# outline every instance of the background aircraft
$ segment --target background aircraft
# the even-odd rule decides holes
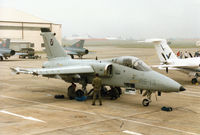
[[[132,56],[124,56],[110,59],[106,60],[91,60],[71,59],[65,52],[65,51],[59,44],[55,37],[55,33],[51,33],[49,29],[45,28],[41,28],[43,38],[46,51],[49,60],[43,63],[42,68],[30,68],[26,69],[22,68],[11,68],[11,70],[18,74],[22,73],[26,74],[39,75],[50,78],[54,78],[61,79],[67,82],[81,83],[82,87],[82,90],[77,90],[76,94],[80,96],[86,93],[86,88],[87,84],[91,84],[96,72],[101,76],[103,86],[110,86],[112,90],[120,90],[120,87],[129,88],[134,88],[140,90],[141,94],[144,89],[145,91],[144,96],[148,97],[143,100],[142,104],[147,107],[151,101],[151,94],[154,92],[158,92],[159,97],[162,92],[176,92],[185,91],[184,87],[175,81],[159,73],[154,71],[148,66],[144,62],[137,58]]]
[[[191,58],[181,59],[177,58],[177,57],[173,52],[167,43],[168,42],[164,39],[152,39],[144,41],[146,42],[150,42],[155,44],[155,49],[156,47],[157,54],[161,62],[161,65],[154,67],[158,67],[160,69],[166,69],[166,71],[167,73],[169,69],[174,70],[178,70],[184,73],[188,74],[188,75],[193,77],[191,82],[194,84],[197,83],[197,79],[200,75],[200,57],[195,57]]]
[[[83,48],[83,47],[85,40],[81,40],[77,42],[70,46],[64,47],[65,51],[66,49],[67,54],[71,56],[71,58],[74,58],[74,55],[76,55],[80,58],[82,58],[82,56],[88,54],[89,52],[89,50],[85,48]]]
[[[0,61],[3,61],[3,58],[7,59],[9,57],[15,55],[15,51],[10,49],[9,48],[10,43],[10,39],[5,39],[7,40],[0,40]]]

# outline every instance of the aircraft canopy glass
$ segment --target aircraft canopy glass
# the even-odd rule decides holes
[[[152,70],[148,65],[138,58],[136,57],[131,56],[128,56],[124,57],[120,57],[112,59],[113,62],[119,64],[132,68],[137,70],[144,71],[148,71]]]

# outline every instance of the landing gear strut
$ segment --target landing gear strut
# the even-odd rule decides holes
[[[151,101],[151,96],[152,92],[150,91],[146,91],[143,95],[143,96],[147,96],[147,98],[143,99],[142,103],[144,107],[145,106],[149,106],[149,104]]]
[[[79,55],[79,58],[82,59],[82,55]]]
[[[74,55],[70,55],[72,59],[74,59]]]
[[[191,84],[196,84],[197,82],[197,78],[193,78],[191,82],[193,83]]]
[[[3,61],[3,57],[1,55],[0,57],[0,61]]]

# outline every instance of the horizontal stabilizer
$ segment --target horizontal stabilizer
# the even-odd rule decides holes
[[[52,31],[48,28],[41,28],[41,32],[50,32]]]

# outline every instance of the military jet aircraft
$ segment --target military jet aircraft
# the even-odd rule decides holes
[[[182,72],[188,74],[188,75],[193,77],[191,82],[194,84],[197,83],[197,79],[200,75],[200,57],[195,57],[191,58],[181,59],[177,58],[177,57],[173,52],[167,43],[168,42],[164,39],[150,39],[145,41],[146,42],[154,43],[157,53],[158,56],[161,62],[161,65],[155,66],[153,67],[158,67],[160,69],[166,69],[166,72],[168,72],[168,70],[177,70]]]
[[[186,90],[184,87],[175,81],[159,73],[154,71],[141,60],[138,58],[131,56],[125,56],[104,60],[91,60],[71,59],[65,52],[65,51],[59,44],[55,37],[55,33],[53,34],[49,29],[45,28],[41,28],[41,34],[43,38],[46,51],[49,60],[43,63],[42,68],[18,68],[20,67],[14,68],[12,66],[11,70],[18,74],[22,73],[27,74],[37,75],[41,75],[44,77],[61,79],[67,82],[80,83],[85,92],[86,85],[91,83],[97,72],[101,76],[103,86],[109,86],[115,89],[120,89],[121,86],[125,88],[129,87],[134,88],[141,91],[145,90],[144,96],[147,96],[142,103],[144,106],[148,106],[151,101],[151,94],[154,92],[158,92],[158,95],[161,95],[161,92],[178,92]]]
[[[71,56],[71,58],[74,58],[74,55],[76,55],[80,58],[82,58],[82,56],[88,54],[89,52],[89,50],[85,48],[83,48],[83,47],[85,40],[81,40],[77,42],[70,46],[66,47],[63,48],[66,50],[67,54]]]
[[[15,55],[15,51],[10,49],[9,48],[10,43],[10,39],[5,39],[7,40],[0,40],[0,61],[3,61],[3,58],[7,59],[9,57]]]

